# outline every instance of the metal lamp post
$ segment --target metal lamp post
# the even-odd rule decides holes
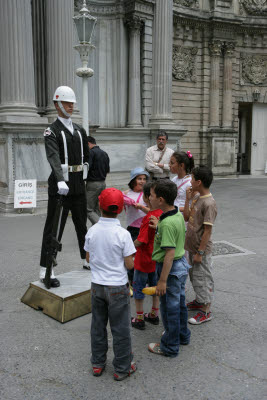
[[[94,73],[93,69],[88,68],[88,59],[90,51],[96,47],[91,44],[91,39],[97,19],[88,13],[90,12],[86,7],[86,1],[84,0],[82,9],[78,12],[81,14],[74,17],[73,18],[76,27],[79,40],[80,44],[73,47],[79,52],[82,63],[82,67],[76,70],[76,75],[82,78],[83,104],[83,109],[82,114],[83,120],[82,124],[88,136],[89,134],[89,129],[88,106],[88,80]]]

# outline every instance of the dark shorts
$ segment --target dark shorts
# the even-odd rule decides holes
[[[134,271],[133,286],[133,295],[135,299],[144,299],[145,295],[142,291],[146,286],[147,282],[149,286],[149,287],[157,285],[157,281],[156,272],[146,273],[135,269]]]

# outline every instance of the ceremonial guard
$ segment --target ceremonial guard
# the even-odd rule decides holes
[[[86,196],[85,185],[84,181],[87,177],[89,167],[88,163],[89,159],[89,152],[86,133],[84,129],[72,122],[71,117],[76,99],[75,94],[71,88],[66,86],[61,86],[56,89],[53,99],[58,115],[58,119],[45,130],[44,135],[46,153],[47,159],[52,169],[51,175],[48,180],[48,200],[47,217],[44,229],[41,253],[40,266],[40,281],[44,279],[47,266],[47,260],[50,250],[52,235],[53,224],[59,196],[61,196],[63,208],[59,230],[58,241],[61,239],[69,212],[70,210],[77,235],[81,257],[83,261],[83,265],[86,265],[84,246],[85,236],[87,232],[86,222],[87,218]],[[55,278],[54,272],[52,269],[51,278],[51,286],[56,287],[60,286],[59,280]]]

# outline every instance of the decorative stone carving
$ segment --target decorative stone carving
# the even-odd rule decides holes
[[[143,22],[139,16],[134,15],[131,17],[126,19],[125,22],[126,25],[130,31],[134,30],[135,31],[140,31],[143,25]]]
[[[239,0],[241,5],[241,7],[243,7],[248,14],[255,15],[259,15],[264,16],[262,15],[267,15],[267,0]]]
[[[267,58],[263,56],[257,55],[246,55],[242,54],[241,56],[242,74],[241,84],[245,85],[245,81],[246,82],[256,85],[262,84],[267,82]]]
[[[235,47],[235,43],[233,42],[225,42],[223,47],[224,51],[224,56],[227,57],[232,57],[234,55]]]
[[[151,17],[151,14],[153,14],[153,7],[155,3],[155,0],[114,0],[107,2],[103,1],[95,2],[91,5],[91,1],[87,1],[87,7],[89,10],[89,12],[95,14],[99,16],[114,16],[118,17],[118,15],[124,16],[124,14],[133,13],[133,12],[137,13],[142,17],[146,16]],[[74,0],[74,5],[75,11],[77,14],[82,7],[83,5],[83,0]]]
[[[113,2],[109,3],[109,4],[104,1],[102,1],[98,3],[91,4],[91,2],[87,0],[87,7],[90,13],[95,13],[99,15],[104,14],[102,15],[113,14],[124,13],[124,6],[120,1],[117,5],[115,0]],[[74,8],[77,13],[82,7],[83,5],[83,0],[74,0]]]
[[[138,13],[141,15],[146,16],[144,15],[150,16],[153,11],[153,6],[155,2],[155,0],[128,0],[124,2],[125,12],[125,13],[129,13],[134,12]]]
[[[246,46],[248,45],[249,41],[249,36],[247,32],[246,31],[243,35],[243,45]]]
[[[173,45],[173,56],[172,75],[175,80],[191,80],[192,82],[196,82],[196,56],[198,51],[198,47],[185,47]]]
[[[197,0],[174,0],[174,4],[178,4],[176,5],[181,6],[192,8],[199,8],[199,1]]]
[[[219,40],[213,39],[209,44],[210,55],[214,57],[220,57],[222,53],[222,50],[223,42]]]

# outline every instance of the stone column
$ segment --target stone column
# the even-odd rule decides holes
[[[153,79],[152,110],[151,123],[169,123],[172,119],[172,54],[173,32],[173,0],[161,0],[156,2],[153,26]]]
[[[33,45],[34,67],[35,84],[36,104],[39,113],[44,114],[46,109],[47,101],[47,93],[46,89],[47,85],[46,80],[46,50],[45,25],[44,26],[45,19],[45,0],[39,0],[37,1],[32,1],[32,16],[33,38]]]
[[[72,18],[74,14],[74,4],[73,0],[46,0],[45,4],[46,20],[46,42],[47,56],[46,60],[47,74],[47,113],[49,120],[53,120],[57,114],[52,100],[55,89],[59,86],[68,86],[74,89],[74,61],[73,38],[73,22]]]
[[[138,127],[142,126],[141,117],[141,96],[140,73],[140,32],[142,25],[141,19],[137,16],[133,16],[132,18],[125,21],[129,31],[129,66],[128,101],[128,127]]]
[[[224,64],[223,87],[223,103],[222,126],[226,128],[232,127],[232,117],[233,113],[232,108],[233,108],[232,99],[232,59],[235,46],[233,42],[226,42],[224,46]]]
[[[209,45],[211,60],[210,83],[210,98],[209,127],[219,127],[220,123],[219,122],[219,84],[220,64],[220,60],[222,49],[222,43],[217,40],[213,40]]]
[[[35,103],[34,69],[31,6],[31,0],[1,0],[0,25],[1,56],[0,59],[1,81],[1,90],[0,122],[8,121],[9,122],[34,122],[40,119],[37,110]]]

